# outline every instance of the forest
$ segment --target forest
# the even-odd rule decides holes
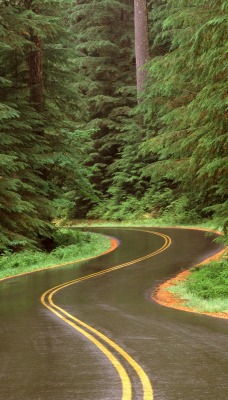
[[[149,218],[182,224],[193,224],[212,219],[226,234],[227,224],[227,149],[226,114],[227,90],[226,86],[227,18],[228,4],[226,0],[74,0],[0,0],[0,207],[0,251],[45,247],[53,234],[53,220],[96,219],[120,221],[141,218]]]

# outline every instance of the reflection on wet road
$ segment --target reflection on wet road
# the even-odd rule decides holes
[[[162,307],[150,300],[150,293],[158,283],[178,272],[199,262],[220,250],[220,246],[202,231],[169,228],[157,229],[154,233],[147,228],[142,231],[116,228],[103,228],[98,231],[117,237],[121,242],[121,246],[113,252],[89,261],[4,281],[0,284],[0,316],[1,374],[0,399],[47,400],[57,399],[66,400],[76,399],[81,400],[150,400],[152,396],[150,382],[152,382],[155,400],[211,400],[215,398],[223,400],[228,399],[228,389],[226,381],[227,367],[227,340],[228,326],[227,321]],[[43,304],[38,302],[41,296]]]

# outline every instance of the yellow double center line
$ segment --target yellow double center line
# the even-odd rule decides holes
[[[74,284],[90,279],[101,276],[144,260],[152,257],[166,250],[171,245],[171,238],[167,235],[152,231],[140,230],[142,232],[147,232],[162,237],[165,241],[162,247],[151,253],[142,257],[107,269],[102,271],[98,272],[79,278],[70,281],[52,288],[47,291],[41,296],[41,303],[53,313],[86,337],[100,349],[110,361],[116,369],[120,377],[122,384],[122,400],[132,400],[132,388],[130,379],[124,367],[118,360],[96,337],[100,338],[124,358],[127,362],[135,371],[141,381],[143,392],[143,400],[153,400],[153,393],[150,381],[147,375],[137,362],[117,344],[99,331],[83,322],[55,304],[53,301],[53,295],[62,289]],[[92,334],[96,335],[95,338]]]

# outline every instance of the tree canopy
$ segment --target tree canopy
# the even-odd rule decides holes
[[[178,222],[194,222],[206,218],[215,218],[226,230],[227,190],[226,72],[227,34],[227,16],[228,6],[226,0],[142,0],[142,6],[147,5],[148,30],[143,32],[145,43],[149,43],[149,57],[142,66],[145,82],[137,103],[134,22],[134,0],[80,0],[76,1],[46,0],[1,0],[0,5],[0,205],[1,211],[0,234],[0,250],[45,246],[45,239],[52,237],[52,220],[57,217],[80,218],[88,217],[121,219],[148,214],[156,218],[173,218]]]

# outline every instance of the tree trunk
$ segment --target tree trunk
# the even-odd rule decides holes
[[[136,67],[136,73],[137,89],[138,99],[142,90],[146,76],[146,71],[142,68],[149,58],[149,46],[148,29],[147,6],[147,0],[134,0],[134,14],[135,36],[135,45]]]
[[[29,53],[28,59],[29,71],[29,80],[30,96],[31,102],[36,110],[39,112],[43,111],[43,79],[42,56],[42,45],[41,40],[38,35],[34,34],[31,31],[30,39],[34,46]]]

